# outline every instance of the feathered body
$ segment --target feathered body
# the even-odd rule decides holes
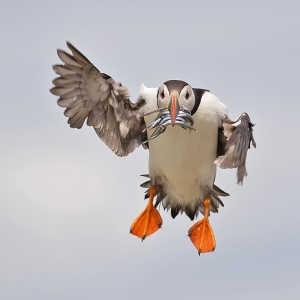
[[[197,111],[193,116],[194,122],[193,126],[197,131],[187,131],[178,126],[168,127],[163,135],[149,141],[149,172],[151,184],[157,186],[162,185],[165,196],[162,203],[165,208],[170,209],[173,217],[177,215],[179,211],[185,211],[192,220],[199,210],[203,213],[203,199],[211,194],[216,174],[216,166],[214,162],[217,156],[218,138],[218,130],[226,116],[226,106],[215,96],[208,91],[203,94],[200,105]],[[157,107],[157,88],[146,88],[143,84],[140,89],[140,96],[147,102],[143,108],[143,114],[152,111]],[[147,127],[153,119],[153,115],[144,116]],[[210,210],[215,211],[219,204],[217,200]],[[151,132],[147,134],[150,136]]]

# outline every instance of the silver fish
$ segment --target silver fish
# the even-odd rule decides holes
[[[165,110],[167,109],[165,108],[159,108],[155,110],[147,113],[143,115],[145,116],[158,112]]]
[[[148,140],[143,143],[145,143],[157,137],[165,131],[167,126],[171,125],[172,123],[171,119],[171,115],[168,109],[166,108],[160,108],[145,114],[143,115],[146,116],[154,113],[158,113],[156,117],[143,131],[150,130],[154,129],[154,131]],[[192,127],[194,123],[194,121],[191,115],[191,112],[184,106],[182,106],[179,111],[175,119],[175,124],[173,125],[178,125],[182,127],[182,128],[186,130],[189,129],[190,131],[193,130],[197,131],[196,129]]]
[[[151,140],[157,137],[166,130],[166,126],[162,124],[160,124],[155,130],[150,137],[149,140]]]

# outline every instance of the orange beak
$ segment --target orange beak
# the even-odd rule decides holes
[[[178,103],[179,94],[176,92],[172,92],[170,96],[171,96],[171,99],[169,104],[168,109],[171,115],[171,121],[173,127],[175,124],[175,120],[180,109],[179,102]]]

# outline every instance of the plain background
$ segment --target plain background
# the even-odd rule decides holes
[[[299,218],[299,122],[300,34],[299,1],[89,1],[2,1],[0,5],[1,126],[0,223],[0,299],[20,299],[40,300],[83,299],[300,299]],[[143,242],[128,233],[130,225],[144,207],[141,173],[147,173],[147,151],[140,148],[126,158],[119,158],[100,141],[92,129],[85,126],[82,130],[69,129],[62,109],[56,105],[56,97],[49,93],[52,79],[56,77],[51,68],[52,64],[59,63],[55,48],[66,49],[65,40],[70,41],[100,69],[128,87],[133,101],[138,97],[139,85],[143,82],[149,87],[155,87],[170,79],[183,79],[195,87],[209,89],[227,105],[232,118],[237,119],[243,111],[248,112],[255,125],[256,150],[250,149],[247,163],[249,175],[245,180],[243,187],[237,186],[235,170],[218,170],[216,184],[232,195],[224,199],[225,207],[210,217],[217,241],[216,252],[199,256],[186,234],[193,223],[184,215],[172,219],[169,213],[160,210],[164,223],[163,228]]]

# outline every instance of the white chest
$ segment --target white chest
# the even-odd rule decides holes
[[[181,128],[180,126],[169,126],[164,133],[157,138],[150,141],[149,146],[149,173],[151,178],[157,184],[163,183],[168,190],[172,189],[173,192],[184,198],[195,198],[195,193],[199,194],[199,189],[212,186],[214,181],[216,170],[214,163],[216,157],[217,147],[218,129],[217,125],[212,122],[207,122],[203,121],[195,121],[194,128],[198,130],[190,132]]]
[[[216,97],[209,93],[203,96],[198,111],[193,115],[195,131],[190,132],[177,125],[173,127],[170,125],[163,134],[149,142],[149,173],[152,184],[163,184],[165,190],[170,196],[171,202],[179,204],[195,203],[204,198],[205,190],[212,188],[216,173],[216,167],[214,163],[217,154],[218,132],[218,128],[226,113],[226,108]],[[156,93],[153,91],[150,96],[145,97],[146,103],[144,112],[146,113],[157,108],[156,99]],[[152,121],[155,117],[155,115],[149,115],[145,117],[146,126]],[[148,136],[153,132],[150,130]]]

